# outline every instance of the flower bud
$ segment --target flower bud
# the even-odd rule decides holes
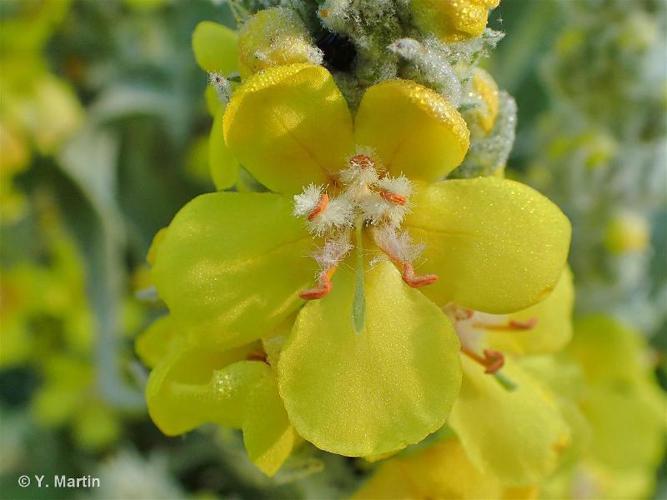
[[[485,134],[489,134],[493,128],[495,124],[499,109],[499,91],[496,83],[488,73],[480,68],[476,68],[473,74],[472,83],[472,89],[480,101],[480,105],[476,107],[474,113],[477,123]]]
[[[445,42],[456,42],[480,36],[483,32],[487,23],[489,10],[498,6],[501,0],[412,0],[411,5],[415,23],[419,29],[432,33]]]
[[[322,53],[314,44],[308,31],[298,15],[293,11],[286,8],[277,7],[260,11],[256,14],[243,26],[239,38],[239,69],[242,77],[247,77],[252,74],[272,66],[306,62],[320,65],[322,61]]]
[[[605,245],[610,252],[619,254],[644,251],[648,245],[650,237],[650,229],[647,220],[643,217],[636,214],[624,213],[617,215],[609,221],[605,233]]]

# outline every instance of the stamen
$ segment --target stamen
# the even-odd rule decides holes
[[[267,364],[269,364],[268,358],[267,354],[263,351],[259,350],[255,350],[246,355],[246,359],[249,361],[258,361],[263,362]]]
[[[413,265],[409,262],[404,262],[403,267],[402,278],[405,283],[414,288],[418,288],[432,284],[438,280],[438,276],[435,274],[430,274],[419,276],[415,276]]]
[[[454,312],[455,318],[457,321],[461,321],[468,320],[472,318],[474,314],[474,310],[466,308],[458,307],[456,307]]]
[[[482,322],[477,322],[473,323],[473,327],[491,331],[523,331],[532,330],[537,325],[538,319],[537,317],[533,317],[525,321],[511,320],[505,323],[497,324]]]
[[[332,290],[332,284],[331,280],[339,264],[352,248],[349,239],[349,233],[343,232],[335,238],[327,240],[322,249],[313,256],[320,266],[321,271],[318,276],[318,286],[303,291],[298,295],[305,300],[312,300],[319,299],[327,295]]]
[[[420,246],[412,243],[407,233],[397,233],[395,229],[390,227],[384,227],[373,232],[374,239],[377,245],[402,272],[402,278],[406,284],[414,288],[418,288],[432,284],[438,280],[438,276],[434,274],[429,274],[420,276],[416,276],[412,262],[422,250]]]
[[[461,350],[466,355],[484,367],[485,367],[485,373],[490,374],[494,374],[500,370],[504,366],[505,360],[504,355],[497,351],[489,349],[484,349],[483,356],[465,346],[462,346]]]
[[[327,295],[332,289],[332,284],[331,279],[337,269],[336,267],[332,267],[327,270],[320,273],[318,281],[318,286],[314,288],[302,291],[299,295],[303,300],[313,300],[320,299]]]
[[[390,202],[401,206],[405,205],[407,201],[406,197],[400,195],[389,191],[382,190],[378,192],[382,198]]]
[[[308,214],[307,219],[311,221],[325,211],[329,203],[329,197],[327,193],[323,193],[320,198],[317,204],[312,211]]]

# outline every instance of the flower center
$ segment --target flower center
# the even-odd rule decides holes
[[[300,296],[307,300],[320,299],[332,290],[331,279],[338,265],[354,248],[357,252],[357,271],[363,277],[363,230],[368,229],[376,245],[401,270],[403,279],[411,287],[421,287],[437,281],[437,275],[416,276],[413,263],[424,248],[420,245],[413,243],[408,234],[399,228],[410,208],[411,182],[404,176],[392,177],[378,166],[372,155],[367,153],[358,153],[348,159],[346,168],[338,174],[334,186],[317,186],[312,184],[306,187],[301,194],[294,196],[294,214],[306,220],[308,230],[315,236],[324,238],[324,245],[314,256],[320,267],[315,287],[302,292]],[[363,279],[358,280],[359,286],[363,286]]]

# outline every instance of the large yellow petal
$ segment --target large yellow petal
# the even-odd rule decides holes
[[[512,331],[488,331],[486,337],[488,344],[494,348],[503,352],[510,352],[521,355],[537,354],[558,352],[566,346],[572,337],[572,311],[574,299],[574,290],[571,271],[566,267],[553,292],[544,300],[528,308],[509,315],[509,320],[513,321],[522,322],[537,320],[536,325],[531,329]]]
[[[499,384],[494,377],[484,373],[484,368],[467,358],[463,358],[463,382],[460,394],[452,410],[450,424],[459,437],[471,461],[483,472],[494,474],[507,485],[527,485],[537,483],[551,473],[558,464],[560,456],[569,443],[570,437],[569,430],[551,394],[517,366],[508,359],[502,372],[517,384],[517,388],[511,392]]]
[[[443,177],[462,162],[469,147],[469,132],[465,121],[452,104],[439,94],[414,82],[405,80],[391,80],[375,85],[367,90],[362,99],[355,120],[355,137],[358,145],[372,148],[380,161],[393,175],[404,174],[412,179],[433,181]]]
[[[439,273],[440,280],[422,290],[438,304],[445,304],[451,301],[475,310],[496,314],[514,312],[528,307],[545,298],[555,287],[564,268],[569,247],[571,230],[569,222],[557,206],[528,186],[509,180],[491,177],[473,179],[449,180],[418,189],[411,200],[413,210],[407,217],[405,223],[415,240],[425,243],[423,271]]]
[[[238,70],[238,36],[236,32],[223,25],[209,21],[202,21],[196,27],[192,36],[192,45],[196,61],[201,68],[208,72],[216,72],[224,74],[228,74]]]
[[[394,451],[421,440],[444,424],[460,385],[459,344],[451,325],[440,309],[430,302],[419,292],[406,286],[393,266],[385,261],[366,272],[366,302],[365,325],[357,335],[353,322],[354,273],[343,267],[335,277],[331,294],[323,299],[311,302],[300,312],[291,335],[281,353],[278,368],[279,387],[291,422],[302,437],[324,450],[348,456],[368,456]]]
[[[263,184],[273,191],[285,193],[298,193],[309,183],[324,184],[331,183],[333,174],[346,166],[346,159],[353,151],[352,120],[345,100],[330,74],[324,67],[307,64],[294,64],[269,68],[249,78],[235,93],[227,108],[224,118],[224,136],[228,146],[244,166]]]
[[[297,310],[302,303],[297,293],[311,285],[316,271],[315,261],[310,257],[312,240],[305,230],[303,223],[292,215],[292,201],[286,197],[264,193],[227,193],[219,192],[200,196],[189,203],[176,215],[156,250],[153,277],[159,293],[169,307],[174,320],[197,334],[202,340],[223,345],[240,345],[266,335],[289,315]]]

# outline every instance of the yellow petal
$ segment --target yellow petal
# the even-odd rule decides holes
[[[238,70],[238,38],[236,32],[220,24],[209,21],[202,21],[196,27],[192,36],[192,45],[196,61],[201,68],[208,72],[217,72],[226,75]]]
[[[211,423],[240,428],[243,422],[247,394],[270,368],[264,363],[255,361],[242,361],[250,351],[250,347],[236,349],[228,351],[220,351],[189,346],[182,346],[160,361],[150,375],[146,389],[146,398],[151,418],[164,434],[177,435],[193,429],[205,423]]]
[[[216,112],[210,135],[209,144],[209,165],[210,173],[217,190],[224,190],[233,186],[238,179],[239,173],[239,165],[238,161],[226,144],[224,139],[223,126],[224,109]]]
[[[366,456],[391,452],[417,442],[443,425],[459,388],[460,374],[458,355],[459,344],[451,325],[440,309],[430,302],[419,292],[406,286],[393,266],[385,261],[366,272],[366,311],[364,328],[356,334],[352,316],[355,275],[351,270],[342,267],[333,279],[333,291],[323,299],[308,303],[300,313],[293,330],[280,356],[278,367],[279,386],[290,420],[300,436],[324,450],[348,456]]]
[[[509,180],[491,177],[460,180],[449,180],[418,189],[411,199],[412,211],[406,218],[405,223],[414,239],[425,243],[424,262],[420,272],[437,273],[440,278],[438,282],[423,289],[424,293],[440,305],[451,301],[474,310],[497,314],[517,311],[528,307],[545,298],[555,287],[564,268],[569,246],[571,230],[569,222],[557,206],[528,186]]]
[[[640,338],[640,333],[629,328],[613,318],[599,314],[578,318],[575,322],[575,334],[568,348],[568,352],[581,366],[588,382],[632,381],[644,378],[650,369],[645,361],[645,349],[642,345]]]
[[[508,331],[500,332],[488,331],[486,337],[488,344],[498,350],[522,355],[558,352],[568,344],[572,336],[572,311],[574,299],[574,291],[570,269],[566,267],[553,292],[544,300],[526,309],[509,315],[508,319],[512,321],[525,322],[532,320],[537,320],[535,327],[526,330]]]
[[[289,456],[295,444],[296,435],[289,421],[281,399],[279,395],[275,377],[271,374],[260,381],[248,396],[243,427],[244,444],[250,458],[256,466],[269,476],[273,476]]]
[[[367,90],[362,99],[355,120],[355,137],[358,145],[372,148],[385,168],[395,175],[404,174],[412,179],[433,181],[443,177],[462,162],[469,147],[469,132],[463,118],[449,101],[432,90],[411,81],[403,80],[391,80],[375,85]]]
[[[153,238],[146,257],[147,262],[152,266],[155,262],[157,251],[160,245],[164,239],[167,231],[167,227],[159,229]]]
[[[504,483],[510,485],[526,485],[538,482],[551,473],[558,464],[560,456],[569,443],[570,437],[568,428],[560,413],[557,405],[550,393],[508,359],[502,372],[517,384],[517,389],[510,391],[501,386],[493,376],[485,374],[482,367],[467,358],[463,358],[463,382],[460,394],[453,408],[450,423],[460,439],[470,459],[481,471],[495,475]]]
[[[144,364],[151,368],[157,365],[159,361],[169,353],[170,349],[178,330],[170,316],[164,316],[155,321],[143,332],[138,337],[135,344],[135,349],[139,357]]]
[[[380,466],[377,472],[352,498],[358,500],[365,499],[372,500],[421,499],[455,499],[470,500],[500,498],[502,494],[502,488],[500,482],[490,474],[483,474],[471,464],[463,448],[457,439],[447,439],[415,454],[400,458],[389,460]]]
[[[157,250],[152,274],[159,293],[169,307],[174,320],[188,328],[202,341],[230,346],[243,344],[268,334],[287,317],[298,309],[302,303],[297,293],[312,285],[316,269],[315,261],[309,255],[313,251],[311,238],[302,222],[292,215],[292,200],[273,194],[219,192],[198,197],[185,206],[174,218]]]
[[[330,73],[323,67],[305,64],[295,64],[270,68],[249,78],[235,93],[227,108],[224,118],[224,134],[227,145],[237,157],[243,166],[249,170],[257,180],[273,191],[293,194],[299,192],[309,183],[326,184],[332,182],[332,175],[346,165],[346,159],[353,151],[352,122],[346,101],[336,86]]]
[[[614,384],[596,384],[589,388],[581,404],[582,412],[591,424],[593,430],[591,446],[589,452],[597,461],[615,470],[626,470],[637,468],[655,469],[663,455],[667,426],[667,401],[655,382],[651,384],[648,380],[633,384],[624,384],[620,381]]]

